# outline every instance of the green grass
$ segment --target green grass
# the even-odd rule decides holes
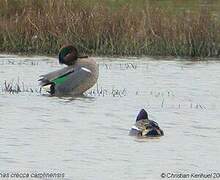
[[[2,0],[0,3],[0,51],[4,52],[36,54],[48,54],[52,55],[57,54],[61,46],[65,44],[74,44],[79,50],[82,53],[93,55],[122,56],[141,56],[145,55],[160,56],[187,56],[210,57],[219,57],[220,53],[220,21],[219,17],[220,1],[210,0],[207,5],[204,0],[197,0],[193,1],[189,0],[111,0],[49,0],[45,1],[37,0]]]

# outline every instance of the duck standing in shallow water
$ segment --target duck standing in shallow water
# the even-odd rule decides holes
[[[136,123],[135,124],[131,129],[129,133],[129,135],[135,136],[150,137],[157,137],[162,136],[164,135],[163,130],[161,130],[159,126],[155,121],[151,120],[148,119],[148,115],[146,111],[143,108],[139,113],[136,119]]]
[[[61,69],[41,76],[41,79],[39,79],[41,87],[49,86],[49,90],[48,92],[52,95],[63,95],[67,94],[72,95],[80,95],[93,86],[97,81],[99,72],[98,71],[98,66],[95,61],[87,56],[79,56],[77,50],[74,46],[70,45],[69,45],[62,47],[59,53],[59,63],[67,65],[68,66]]]

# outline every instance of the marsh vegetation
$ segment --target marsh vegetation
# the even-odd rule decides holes
[[[23,0],[2,0],[0,3],[0,52],[17,52],[33,54],[48,54],[52,55],[56,54],[61,46],[68,43],[74,44],[78,48],[80,52],[92,55],[100,55],[135,56],[145,55],[162,56],[182,56],[217,57],[220,53],[220,23],[218,11],[214,8],[219,7],[219,1],[210,1],[204,5],[202,0],[184,2],[180,0],[170,1],[160,1],[142,0],[138,1],[124,0],[113,1],[107,0],[92,1],[68,0],[51,0],[45,1]]]

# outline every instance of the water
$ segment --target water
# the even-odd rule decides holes
[[[47,172],[65,173],[64,179],[75,179],[79,180],[90,179],[141,179],[161,179],[161,173],[210,173],[218,173],[220,168],[219,163],[220,159],[219,152],[220,124],[219,120],[220,112],[220,82],[220,63],[214,60],[203,62],[191,62],[183,59],[173,60],[143,58],[139,59],[131,58],[125,59],[103,58],[96,58],[99,65],[100,73],[98,84],[88,91],[86,97],[50,97],[39,91],[37,79],[42,74],[61,68],[56,59],[44,57],[23,57],[7,55],[0,55],[0,173],[14,172],[39,173]],[[150,118],[156,120],[164,131],[165,136],[154,139],[140,139],[128,136],[128,132],[135,120],[137,113],[141,108],[145,108],[149,113]],[[5,80],[9,83],[21,85],[21,92],[17,93],[5,92],[4,85]]]

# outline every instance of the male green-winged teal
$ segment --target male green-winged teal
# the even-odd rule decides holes
[[[77,50],[74,46],[70,45],[69,45],[62,47],[59,53],[59,63],[67,65],[68,66],[61,69],[41,76],[41,79],[39,79],[41,87],[48,86],[49,86],[49,90],[48,92],[52,95],[63,95],[67,94],[72,95],[78,95],[82,94],[87,90],[93,86],[97,81],[99,72],[98,70],[98,66],[95,61],[91,58],[88,58],[88,56],[79,56]]]
[[[150,137],[155,137],[162,136],[164,135],[163,130],[161,130],[159,126],[155,121],[151,120],[149,120],[147,112],[143,109],[139,112],[139,113],[136,119],[136,123],[135,124],[130,130],[129,135],[135,136]]]

